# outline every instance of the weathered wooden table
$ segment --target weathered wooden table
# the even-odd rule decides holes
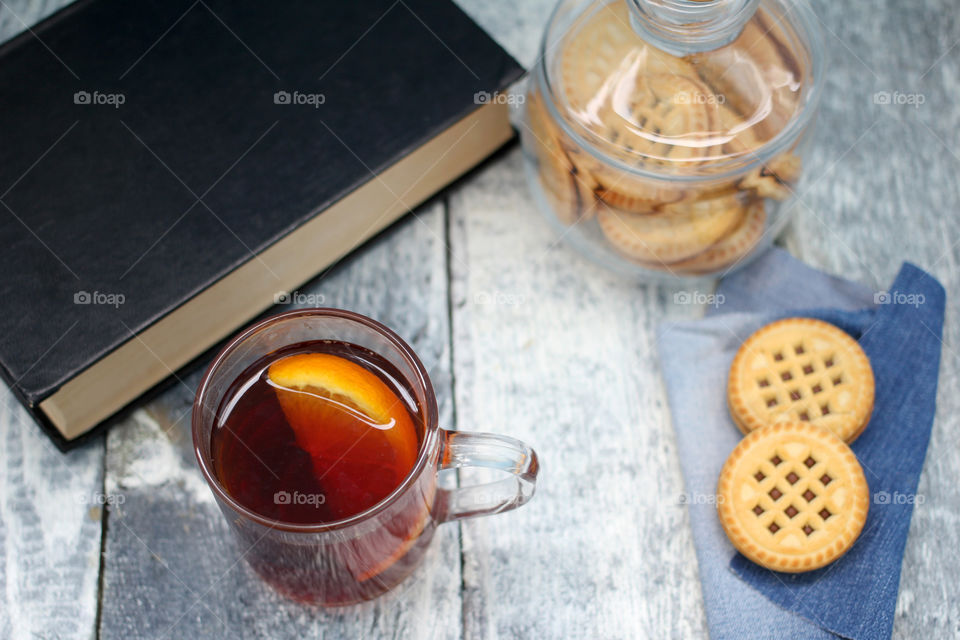
[[[688,519],[678,497],[683,491],[675,442],[653,346],[654,328],[663,321],[699,316],[701,308],[673,305],[673,290],[629,283],[589,264],[558,243],[534,209],[523,182],[518,147],[512,147],[300,290],[325,296],[325,303],[370,315],[398,330],[421,354],[437,387],[444,425],[513,434],[535,445],[544,460],[538,496],[517,512],[442,527],[422,569],[396,592],[377,601],[335,612],[292,605],[264,586],[241,560],[190,452],[189,409],[199,374],[190,375],[78,451],[62,456],[41,434],[5,389],[0,404],[0,638],[398,637],[407,638],[693,638],[707,633]],[[812,177],[784,242],[807,262],[883,290],[905,259],[936,273],[949,292],[937,418],[904,560],[895,628],[897,638],[954,637],[960,632],[960,448],[956,447],[960,409],[960,323],[957,318],[960,251],[960,22],[955,1],[831,3],[816,0],[830,57],[827,85],[811,162]],[[460,4],[525,64],[532,64],[552,0],[460,0]],[[62,0],[2,0],[0,38],[10,38],[63,4]],[[877,90],[920,96],[922,104],[874,104]]]

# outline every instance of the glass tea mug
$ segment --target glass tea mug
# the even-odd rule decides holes
[[[307,309],[287,312],[259,322],[232,339],[213,360],[198,389],[192,413],[193,442],[200,469],[238,541],[240,553],[259,576],[284,595],[303,602],[334,606],[369,600],[395,587],[419,565],[438,525],[459,519],[494,514],[513,509],[532,499],[539,467],[536,453],[521,441],[501,435],[450,431],[439,427],[437,400],[427,373],[415,353],[400,337],[384,325],[356,313],[334,309]],[[283,346],[320,339],[339,340],[369,349],[389,361],[403,377],[423,415],[423,432],[414,468],[391,494],[367,510],[342,520],[317,524],[296,524],[271,520],[245,507],[226,491],[214,472],[211,438],[219,408],[232,383],[253,363]],[[474,466],[501,471],[502,478],[486,484],[449,489],[437,485],[440,470]]]

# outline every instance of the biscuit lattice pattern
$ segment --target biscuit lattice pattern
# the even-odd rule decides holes
[[[756,492],[756,504],[751,511],[764,529],[770,532],[769,547],[787,547],[792,534],[800,533],[807,539],[838,521],[843,507],[837,504],[835,497],[838,492],[848,493],[843,482],[837,480],[842,474],[831,470],[825,453],[818,456],[816,449],[808,446],[799,447],[795,444],[777,448],[771,456],[759,464],[749,480]],[[803,453],[791,458],[789,451],[802,448]]]
[[[841,360],[842,354],[837,350],[819,353],[811,348],[807,340],[802,339],[795,342],[783,344],[765,354],[770,364],[764,372],[756,376],[755,383],[760,391],[765,405],[769,412],[774,414],[792,411],[796,419],[807,422],[829,415],[833,410],[830,403],[831,390],[847,383]]]
[[[666,160],[687,159],[704,155],[710,150],[705,147],[679,142],[688,138],[691,132],[706,131],[711,128],[710,110],[706,100],[709,90],[691,79],[665,74],[653,74],[639,78],[637,94],[628,107],[632,127],[625,127],[620,120],[624,116],[614,110],[611,114],[615,122],[607,133],[608,139],[613,139],[629,153],[638,152],[653,159]]]

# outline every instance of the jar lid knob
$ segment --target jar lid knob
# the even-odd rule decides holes
[[[626,0],[631,10],[631,25],[644,40],[673,55],[679,56],[716,49],[728,44],[737,38],[746,22],[753,16],[760,0]]]

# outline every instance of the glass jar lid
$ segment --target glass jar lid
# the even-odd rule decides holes
[[[822,52],[811,12],[801,0],[594,0],[575,9],[561,5],[550,22],[544,42],[544,78],[558,118],[574,140],[603,161],[640,174],[668,175],[671,179],[742,172],[790,148],[811,117],[822,86]]]

